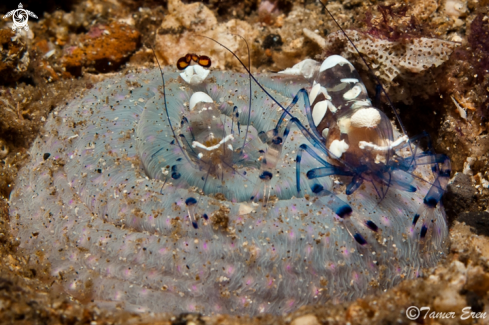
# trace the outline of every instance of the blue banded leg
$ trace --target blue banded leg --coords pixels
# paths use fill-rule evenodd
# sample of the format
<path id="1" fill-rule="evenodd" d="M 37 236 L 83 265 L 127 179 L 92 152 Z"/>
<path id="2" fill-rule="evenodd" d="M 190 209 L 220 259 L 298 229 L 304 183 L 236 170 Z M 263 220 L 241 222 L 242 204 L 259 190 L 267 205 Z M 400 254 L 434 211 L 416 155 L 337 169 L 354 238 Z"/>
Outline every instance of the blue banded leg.
<path id="1" fill-rule="evenodd" d="M 432 148 L 431 143 L 431 139 L 425 131 L 424 133 L 410 140 L 411 142 L 420 141 L 425 138 L 428 142 L 428 150 L 423 152 L 417 152 L 417 145 L 412 155 L 403 159 L 399 165 L 393 167 L 403 171 L 412 176 L 411 172 L 419 165 L 430 165 L 435 179 L 416 214 L 413 216 L 412 227 L 412 231 L 417 233 L 424 240 L 434 226 L 434 210 L 441 199 L 450 178 L 451 166 L 449 158 L 443 154 L 436 154 Z M 400 183 L 396 183 L 407 190 L 410 188 L 406 186 L 409 178 L 405 173 L 405 180 Z"/>
<path id="2" fill-rule="evenodd" d="M 408 172 L 413 171 L 416 167 L 417 163 L 417 159 L 425 155 L 429 154 L 433 154 L 431 151 L 431 139 L 428 133 L 424 132 L 423 133 L 414 137 L 410 138 L 408 142 L 404 143 L 402 146 L 397 149 L 398 150 L 405 148 L 411 144 L 415 144 L 410 156 L 405 158 L 400 157 L 397 159 L 401 162 L 393 166 Z M 427 139 L 429 150 L 426 152 L 420 152 L 419 144 L 423 139 Z"/>
<path id="3" fill-rule="evenodd" d="M 434 184 L 412 173 L 415 169 L 416 166 L 427 165 L 431 165 L 432 170 L 437 179 L 438 177 L 439 164 L 443 164 L 448 158 L 446 155 L 440 154 L 435 154 L 428 152 L 423 152 L 418 154 L 413 158 L 411 157 L 405 158 L 405 160 L 394 166 L 390 166 L 393 171 L 390 173 L 394 175 L 394 181 L 393 183 L 390 177 L 388 182 L 386 177 L 379 177 L 384 181 L 384 185 L 388 183 L 399 189 L 410 192 L 414 192 L 416 189 L 410 184 L 415 178 L 428 183 L 433 186 L 440 188 L 440 185 L 443 193 L 445 191 L 446 185 L 436 184 L 436 178 Z M 443 182 L 443 178 L 439 181 Z"/>
<path id="4" fill-rule="evenodd" d="M 196 207 L 198 202 L 197 201 L 194 197 L 190 197 L 185 200 L 186 207 L 187 205 L 188 215 L 193 227 L 196 229 L 198 228 L 198 225 L 196 221 L 196 217 L 195 213 Z"/>
<path id="5" fill-rule="evenodd" d="M 184 134 L 179 134 L 179 137 L 184 139 L 185 142 L 188 148 L 190 148 L 192 152 L 190 153 L 194 156 L 197 157 L 197 154 L 191 145 L 188 141 Z"/>
<path id="6" fill-rule="evenodd" d="M 417 165 L 433 165 L 432 167 L 438 168 L 438 169 L 442 167 L 438 165 L 442 165 L 446 163 L 446 160 L 449 160 L 448 156 L 447 156 L 443 154 L 435 154 L 428 152 L 424 152 L 415 157 L 415 160 Z M 436 171 L 432 169 L 434 173 Z"/>
<path id="7" fill-rule="evenodd" d="M 198 169 L 198 165 L 194 164 L 185 151 L 182 146 L 178 143 L 179 149 L 180 147 L 185 158 L 189 163 L 192 167 Z M 171 169 L 171 174 L 170 174 L 172 179 L 176 179 L 180 178 L 181 175 L 177 172 L 178 165 L 173 165 Z M 183 134 L 180 134 L 179 137 L 183 138 L 189 147 L 192 151 L 192 154 L 196 155 L 195 151 L 194 151 Z M 162 147 L 156 151 L 151 155 L 151 159 L 153 159 L 157 154 L 163 150 L 165 149 Z M 171 145 L 175 145 L 177 140 L 173 139 L 170 143 Z M 178 162 L 182 161 L 182 158 L 177 158 L 176 161 Z M 166 181 L 168 179 L 165 179 L 165 183 Z"/>
<path id="8" fill-rule="evenodd" d="M 291 115 L 290 112 L 297 103 L 299 99 L 301 94 L 303 95 L 305 110 L 306 115 L 308 122 L 309 126 L 314 126 L 312 115 L 312 110 L 310 106 L 309 97 L 307 91 L 303 88 L 297 92 L 292 101 L 287 108 L 285 108 L 277 124 L 275 129 L 281 128 L 280 127 L 284 121 L 284 120 L 287 115 Z M 324 140 L 322 136 L 318 133 L 315 127 L 310 127 L 315 137 L 320 140 Z"/>
<path id="9" fill-rule="evenodd" d="M 333 193 L 323 188 L 323 186 L 319 184 L 314 184 L 311 188 L 312 192 L 318 196 L 323 203 L 327 203 L 325 205 L 335 212 L 336 215 L 341 219 L 350 235 L 358 244 L 363 245 L 367 244 L 367 242 L 360 232 L 356 231 L 356 227 L 349 221 L 350 217 L 352 216 L 353 210 L 350 205 L 342 200 L 337 196 Z"/>
<path id="10" fill-rule="evenodd" d="M 262 198 L 266 197 L 266 192 L 270 196 L 271 187 L 265 183 L 270 183 L 279 158 L 281 154 L 283 145 L 290 131 L 291 126 L 295 124 L 310 141 L 318 146 L 320 142 L 316 139 L 308 132 L 297 118 L 292 118 L 287 124 L 281 137 L 278 133 L 278 126 L 283 121 L 279 121 L 276 128 L 270 131 L 265 134 L 261 134 L 262 141 L 266 141 L 269 145 L 262 159 L 260 171 L 260 179 L 266 184 L 256 184 L 260 187 L 263 186 L 263 191 L 264 195 L 260 197 L 261 188 L 255 188 L 251 200 L 256 201 Z M 297 174 L 297 189 L 300 193 L 300 164 L 302 152 L 304 149 L 317 160 L 327 168 L 329 167 L 340 175 L 351 175 L 337 167 L 336 167 L 328 163 L 315 152 L 306 145 L 301 145 L 299 153 L 296 159 L 298 165 Z M 322 170 L 322 174 L 325 176 L 326 171 Z"/>
<path id="11" fill-rule="evenodd" d="M 188 130 L 190 132 L 192 139 L 192 141 L 195 141 L 195 139 L 194 135 L 192 131 L 192 128 L 188 120 L 185 116 L 183 116 L 181 122 L 181 127 L 183 130 L 184 124 L 187 124 Z"/>
<path id="12" fill-rule="evenodd" d="M 306 152 L 320 163 L 324 166 L 322 167 L 314 168 L 308 171 L 306 175 L 308 179 L 314 179 L 334 175 L 353 176 L 353 173 L 350 172 L 339 166 L 336 166 L 329 163 L 321 157 L 311 148 L 305 144 L 301 144 L 299 148 L 298 153 L 296 157 L 296 182 L 297 192 L 301 192 L 300 181 L 300 165 L 302 160 L 302 156 L 303 152 Z"/>
<path id="13" fill-rule="evenodd" d="M 271 187 L 271 180 L 273 176 L 272 172 L 265 170 L 261 170 L 259 175 L 260 181 L 257 182 L 251 196 L 250 200 L 255 203 L 260 202 L 258 201 L 263 201 L 263 206 L 266 206 L 269 200 L 271 193 L 272 188 Z"/>
<path id="14" fill-rule="evenodd" d="M 321 171 L 317 171 L 318 175 L 327 176 L 328 168 L 331 168 L 335 175 L 344 175 L 351 176 L 355 174 L 349 171 L 345 168 L 332 165 L 327 162 L 322 158 L 313 150 L 309 147 L 306 144 L 301 145 L 299 153 L 296 159 L 299 168 L 296 173 L 297 187 L 298 192 L 300 192 L 300 165 L 302 153 L 305 150 L 319 162 L 324 165 L 324 169 Z M 321 151 L 326 155 L 328 155 L 329 151 L 324 144 L 312 135 L 302 124 L 298 119 L 294 117 L 288 122 L 284 132 L 284 138 L 279 139 L 283 142 L 288 134 L 292 125 L 297 126 L 301 132 L 314 147 Z M 273 129 L 274 135 L 277 129 Z M 311 176 L 314 176 L 314 172 L 312 172 Z"/>
<path id="15" fill-rule="evenodd" d="M 279 135 L 275 129 L 266 133 L 265 137 L 271 138 L 271 140 L 266 139 L 268 146 L 262 157 L 259 176 L 260 180 L 255 186 L 250 199 L 255 203 L 263 199 L 264 206 L 266 206 L 270 197 L 272 188 L 271 187 L 271 181 L 282 152 L 284 143 L 290 131 L 290 125 L 287 125 L 282 135 Z"/>
<path id="16" fill-rule="evenodd" d="M 196 214 L 198 205 L 198 196 L 194 196 L 186 198 L 185 203 L 187 208 L 188 214 L 188 216 L 193 227 L 193 228 L 198 229 L 198 217 L 200 217 Z M 208 217 L 206 213 L 202 213 L 202 217 L 204 220 L 208 220 Z"/>
<path id="17" fill-rule="evenodd" d="M 313 183 L 311 186 L 311 191 L 319 198 L 318 203 L 331 209 L 340 219 L 350 235 L 360 246 L 364 246 L 375 243 L 374 234 L 380 232 L 378 227 L 372 220 L 362 220 L 354 215 L 353 210 L 350 205 L 331 192 L 327 190 L 321 185 L 317 183 Z M 368 229 L 368 231 L 363 231 Z"/>
<path id="18" fill-rule="evenodd" d="M 267 132 L 260 132 L 259 135 L 260 140 L 264 143 L 270 143 L 274 137 L 276 137 L 279 133 L 279 129 L 284 121 L 285 117 L 289 114 L 294 105 L 296 104 L 298 100 L 298 96 L 296 95 L 293 100 L 291 104 L 286 108 L 285 107 L 284 112 L 279 119 L 279 120 L 276 125 L 273 129 Z"/>
<path id="19" fill-rule="evenodd" d="M 321 157 L 311 148 L 305 144 L 302 144 L 299 149 L 296 159 L 296 183 L 298 194 L 301 190 L 300 183 L 300 173 L 301 168 L 300 164 L 302 160 L 302 156 L 303 152 L 306 152 L 324 166 L 322 167 L 314 168 L 308 171 L 306 175 L 309 180 L 333 175 L 342 176 L 353 176 L 353 178 L 349 185 L 347 186 L 346 193 L 348 195 L 352 194 L 354 190 L 355 190 L 363 183 L 363 179 L 360 174 L 356 174 L 340 166 L 336 166 L 331 164 L 326 161 Z"/>
<path id="20" fill-rule="evenodd" d="M 446 155 L 440 154 L 436 154 L 433 149 L 431 139 L 428 133 L 424 132 L 417 136 L 410 138 L 409 142 L 404 144 L 404 145 L 398 149 L 401 149 L 409 145 L 410 142 L 416 144 L 412 154 L 409 157 L 403 158 L 403 163 L 398 166 L 396 166 L 406 171 L 413 171 L 417 165 L 421 165 L 438 163 L 442 163 L 445 159 Z M 426 138 L 428 150 L 419 152 L 419 143 Z"/>
<path id="21" fill-rule="evenodd" d="M 260 179 L 263 181 L 256 185 L 252 195 L 251 200 L 255 202 L 267 196 L 267 191 L 269 197 L 271 189 L 270 182 L 273 177 L 273 173 L 276 167 L 278 161 L 281 155 L 283 145 L 290 131 L 291 124 L 296 124 L 311 142 L 320 147 L 320 142 L 311 135 L 302 125 L 298 119 L 294 117 L 287 124 L 282 137 L 278 133 L 278 127 L 265 133 L 260 133 L 260 139 L 264 142 L 268 143 L 268 147 L 262 158 L 260 170 Z M 300 185 L 298 188 L 298 192 L 300 192 Z M 262 190 L 263 186 L 263 195 L 261 194 Z M 264 205 L 266 206 L 267 198 Z M 281 122 L 279 120 L 278 126 Z"/>
<path id="22" fill-rule="evenodd" d="M 320 198 L 317 202 L 330 208 L 340 217 L 347 231 L 357 244 L 364 247 L 369 243 L 376 245 L 376 241 L 374 235 L 379 232 L 379 228 L 372 220 L 361 220 L 353 215 L 353 210 L 350 205 L 342 200 L 333 193 L 327 190 L 320 184 L 316 182 L 316 179 L 327 176 L 334 175 L 354 176 L 352 172 L 348 171 L 341 167 L 330 164 L 321 157 L 311 148 L 305 144 L 301 144 L 296 160 L 297 165 L 296 170 L 296 180 L 298 193 L 300 190 L 300 165 L 304 151 L 324 166 L 309 170 L 306 175 L 308 180 L 311 180 L 310 186 L 312 194 Z M 368 231 L 361 231 L 360 229 L 368 229 Z M 367 256 L 367 250 L 364 255 Z"/>
<path id="23" fill-rule="evenodd" d="M 423 158 L 431 159 L 433 164 L 432 170 L 436 178 L 424 199 L 422 205 L 418 210 L 418 211 L 413 218 L 412 227 L 415 228 L 417 223 L 421 220 L 421 224 L 419 233 L 421 239 L 424 239 L 428 233 L 433 227 L 434 219 L 434 211 L 446 189 L 450 177 L 451 167 L 450 159 L 445 155 L 432 155 L 432 157 L 427 156 Z"/>
<path id="24" fill-rule="evenodd" d="M 378 176 L 387 187 L 393 187 L 403 191 L 410 192 L 415 192 L 417 188 L 410 184 L 415 180 L 412 174 L 401 169 L 395 169 L 387 173 L 383 173 Z"/>
<path id="25" fill-rule="evenodd" d="M 290 105 L 285 109 L 276 126 L 274 129 L 266 133 L 261 133 L 259 139 L 270 144 L 262 160 L 262 165 L 260 171 L 260 178 L 266 182 L 270 182 L 273 176 L 273 172 L 276 166 L 277 162 L 282 150 L 282 146 L 290 130 L 291 124 L 295 124 L 306 138 L 314 147 L 319 149 L 327 155 L 329 151 L 321 140 L 322 138 L 313 127 L 313 135 L 296 117 L 292 117 L 288 122 L 281 138 L 278 131 L 284 121 L 287 115 L 291 116 L 290 111 L 297 103 L 301 94 L 303 95 L 306 109 L 306 115 L 310 125 L 314 125 L 307 92 L 305 89 L 301 89 L 294 97 Z M 252 200 L 256 201 L 262 189 L 255 188 L 253 192 Z M 332 166 L 323 159 L 316 155 L 327 168 Z M 264 187 L 264 193 L 270 193 L 271 189 L 269 185 Z M 300 192 L 300 176 L 298 176 L 297 181 L 298 192 Z M 257 184 L 257 186 L 261 186 L 263 184 Z M 300 156 L 298 162 L 300 165 Z"/>
<path id="26" fill-rule="evenodd" d="M 347 194 L 345 195 L 350 195 L 363 184 L 363 179 L 361 175 L 362 174 L 356 174 L 353 178 L 351 182 L 347 185 L 345 193 Z"/>
<path id="27" fill-rule="evenodd" d="M 163 190 L 166 184 L 169 180 L 176 180 L 180 179 L 181 175 L 181 174 L 179 171 L 179 166 L 181 165 L 172 165 L 169 171 L 166 171 L 164 175 L 166 175 L 163 181 L 163 184 L 160 190 L 160 194 L 163 194 Z M 181 161 L 181 158 L 179 158 L 179 161 Z"/>
<path id="28" fill-rule="evenodd" d="M 235 134 L 234 129 L 234 128 L 235 123 L 238 131 L 239 136 L 240 134 L 240 129 L 239 116 L 238 107 L 236 106 L 233 107 L 232 119 L 231 130 L 231 134 Z"/>
<path id="29" fill-rule="evenodd" d="M 312 193 L 320 198 L 320 201 L 324 202 L 327 201 L 326 205 L 330 208 L 340 217 L 348 232 L 351 236 L 359 245 L 364 246 L 367 244 L 367 238 L 371 235 L 365 235 L 365 232 L 359 231 L 360 228 L 366 228 L 375 233 L 379 231 L 378 227 L 372 220 L 360 221 L 362 220 L 356 221 L 357 218 L 352 218 L 353 211 L 350 205 L 345 202 L 333 193 L 327 190 L 320 184 L 314 182 L 310 185 Z M 314 180 L 318 178 L 333 175 L 353 176 L 354 179 L 351 184 L 356 184 L 355 177 L 353 173 L 341 167 L 330 164 L 322 158 L 311 148 L 305 144 L 303 144 L 299 147 L 299 151 L 296 158 L 296 175 L 297 191 L 301 192 L 300 183 L 300 165 L 303 152 L 306 152 L 324 166 L 309 170 L 306 175 L 309 180 Z M 375 239 L 370 242 L 374 243 Z"/>
<path id="30" fill-rule="evenodd" d="M 341 217 L 341 222 L 349 234 L 356 243 L 356 249 L 359 255 L 364 259 L 370 274 L 375 278 L 374 274 L 379 272 L 378 266 L 386 262 L 382 253 L 383 248 L 379 243 L 381 237 L 382 231 L 372 220 L 367 220 L 363 218 L 355 212 L 347 212 L 351 211 L 351 207 L 336 197 L 333 200 L 333 204 L 337 204 L 336 208 L 338 209 L 337 215 Z M 328 204 L 332 201 L 330 200 Z"/>
<path id="31" fill-rule="evenodd" d="M 292 116 L 292 119 L 294 119 L 303 127 L 300 121 L 299 121 L 290 113 L 292 109 L 297 103 L 299 99 L 299 95 L 303 94 L 305 105 L 305 109 L 307 118 L 310 125 L 314 125 L 313 123 L 312 114 L 309 102 L 307 91 L 304 89 L 300 89 L 294 97 L 292 101 L 287 107 L 288 108 L 283 108 L 283 112 L 276 125 L 275 128 L 267 132 L 261 132 L 259 136 L 263 142 L 268 142 L 274 137 L 278 135 L 279 131 L 278 131 L 284 122 L 287 116 Z M 322 139 L 314 128 L 313 129 L 314 134 L 317 138 Z M 313 136 L 308 130 L 309 137 Z M 286 125 L 291 125 L 290 120 Z"/>

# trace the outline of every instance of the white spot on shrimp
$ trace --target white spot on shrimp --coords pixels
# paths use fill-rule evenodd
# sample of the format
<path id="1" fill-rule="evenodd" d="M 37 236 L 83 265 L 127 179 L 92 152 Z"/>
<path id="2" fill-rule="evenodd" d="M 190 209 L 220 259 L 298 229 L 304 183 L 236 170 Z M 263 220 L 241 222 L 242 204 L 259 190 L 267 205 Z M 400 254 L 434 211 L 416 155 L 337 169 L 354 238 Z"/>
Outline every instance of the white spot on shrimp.
<path id="1" fill-rule="evenodd" d="M 339 119 L 338 122 L 337 122 L 340 129 L 340 132 L 344 134 L 348 134 L 350 129 L 351 123 L 350 119 L 348 118 L 341 118 L 343 119 Z"/>
<path id="2" fill-rule="evenodd" d="M 377 146 L 377 145 L 370 142 L 362 141 L 359 142 L 359 148 L 363 150 L 376 151 L 381 151 L 396 150 L 400 148 L 406 143 L 408 142 L 409 138 L 405 135 L 392 142 L 387 146 Z"/>
<path id="3" fill-rule="evenodd" d="M 189 102 L 189 109 L 192 110 L 193 110 L 196 105 L 201 102 L 209 103 L 213 103 L 213 101 L 211 97 L 207 94 L 203 92 L 196 92 L 192 94 L 192 95 Z"/>
<path id="4" fill-rule="evenodd" d="M 208 75 L 210 71 L 202 67 L 197 65 L 193 65 L 186 68 L 180 75 L 181 76 L 183 80 L 192 85 L 200 84 L 201 83 L 205 80 Z"/>
<path id="5" fill-rule="evenodd" d="M 371 100 L 366 99 L 364 100 L 360 100 L 356 101 L 352 104 L 351 109 L 357 109 L 363 107 L 371 107 L 372 105 L 370 101 Z"/>
<path id="6" fill-rule="evenodd" d="M 374 108 L 370 107 L 371 108 L 363 108 L 356 111 L 351 117 L 351 126 L 358 128 L 374 128 L 380 124 L 381 120 L 381 116 L 378 110 Z"/>
<path id="7" fill-rule="evenodd" d="M 322 93 L 325 97 L 326 99 L 331 100 L 331 98 L 328 93 L 326 89 L 327 88 L 322 87 L 319 83 L 315 83 L 315 84 L 312 88 L 309 95 L 309 100 L 311 104 L 313 103 L 319 94 L 320 93 Z"/>
<path id="8" fill-rule="evenodd" d="M 328 101 L 327 101 L 328 103 L 328 107 L 329 109 L 333 114 L 337 112 L 338 108 L 335 106 L 334 105 L 332 102 Z M 341 108 L 341 107 L 342 106 L 338 107 Z"/>
<path id="9" fill-rule="evenodd" d="M 323 138 L 327 138 L 327 137 L 329 133 L 329 128 L 325 128 L 324 130 L 323 128 L 322 134 Z"/>
<path id="10" fill-rule="evenodd" d="M 347 100 L 352 100 L 356 98 L 361 94 L 362 90 L 362 89 L 358 84 L 351 89 L 347 91 L 347 92 L 343 94 L 343 98 Z"/>
<path id="11" fill-rule="evenodd" d="M 337 157 L 340 158 L 343 154 L 345 152 L 349 149 L 349 145 L 343 140 L 339 141 L 340 140 L 334 140 L 331 144 L 329 149 L 332 154 Z"/>
<path id="12" fill-rule="evenodd" d="M 352 72 L 354 69 L 353 65 L 347 60 L 344 58 L 338 55 L 332 55 L 325 59 L 321 65 L 319 71 L 320 72 L 330 69 L 334 67 L 339 64 L 339 65 L 343 66 L 344 64 L 348 64 Z"/>
<path id="13" fill-rule="evenodd" d="M 279 73 L 283 74 L 296 75 L 301 75 L 305 77 L 306 78 L 312 78 L 314 74 L 317 69 L 318 62 L 314 60 L 310 59 L 306 59 L 298 63 L 291 68 L 288 68 L 282 71 L 278 72 Z"/>
<path id="14" fill-rule="evenodd" d="M 355 78 L 346 78 L 339 80 L 343 83 L 359 83 L 359 80 Z"/>
<path id="15" fill-rule="evenodd" d="M 322 86 L 318 83 L 315 83 L 311 90 L 309 94 L 309 99 L 310 103 L 313 103 L 317 96 L 321 87 Z"/>
<path id="16" fill-rule="evenodd" d="M 318 126 L 326 114 L 327 112 L 328 106 L 328 102 L 327 100 L 323 100 L 323 101 L 316 103 L 312 112 L 312 116 L 315 126 Z"/>
<path id="17" fill-rule="evenodd" d="M 230 140 L 234 140 L 234 138 L 233 134 L 229 134 L 217 144 L 209 147 L 197 141 L 193 141 L 192 143 L 192 147 L 195 148 L 197 147 L 208 151 L 216 150 L 217 149 L 223 144 Z"/>

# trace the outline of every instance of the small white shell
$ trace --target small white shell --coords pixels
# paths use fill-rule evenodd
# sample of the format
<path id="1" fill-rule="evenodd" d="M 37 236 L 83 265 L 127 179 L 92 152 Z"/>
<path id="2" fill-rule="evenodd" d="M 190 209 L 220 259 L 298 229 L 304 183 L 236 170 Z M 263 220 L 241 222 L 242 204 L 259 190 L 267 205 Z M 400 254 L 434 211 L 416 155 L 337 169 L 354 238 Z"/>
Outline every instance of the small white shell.
<path id="1" fill-rule="evenodd" d="M 192 94 L 192 95 L 189 102 L 189 109 L 192 110 L 193 110 L 196 105 L 201 102 L 212 103 L 213 103 L 213 101 L 211 97 L 207 94 L 203 92 L 196 92 Z"/>
<path id="2" fill-rule="evenodd" d="M 465 107 L 464 109 L 452 95 L 451 98 L 454 103 L 456 107 L 458 112 L 462 118 L 466 120 L 467 118 L 467 113 L 465 109 Z"/>
<path id="3" fill-rule="evenodd" d="M 44 55 L 44 58 L 49 58 L 57 52 L 55 51 L 57 50 L 53 49 L 49 51 Z"/>

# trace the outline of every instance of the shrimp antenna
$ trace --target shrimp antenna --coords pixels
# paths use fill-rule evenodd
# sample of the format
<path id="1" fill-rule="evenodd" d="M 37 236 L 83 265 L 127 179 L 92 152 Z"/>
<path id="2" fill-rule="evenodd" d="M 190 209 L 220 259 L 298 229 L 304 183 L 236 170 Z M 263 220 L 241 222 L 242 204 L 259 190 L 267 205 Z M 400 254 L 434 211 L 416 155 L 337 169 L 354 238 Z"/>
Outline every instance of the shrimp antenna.
<path id="1" fill-rule="evenodd" d="M 150 46 L 153 52 L 154 57 L 159 67 L 162 81 L 163 89 L 164 105 L 166 114 L 170 128 L 172 131 L 175 142 L 177 143 L 180 149 L 187 160 L 191 165 L 193 165 L 192 163 L 185 153 L 185 152 L 176 136 L 175 130 L 174 129 L 172 125 L 168 110 L 166 99 L 166 91 L 164 75 L 160 64 L 155 52 L 154 48 L 151 44 Z"/>
<path id="2" fill-rule="evenodd" d="M 251 55 L 248 42 L 246 40 L 243 36 L 236 34 L 230 34 L 232 35 L 240 37 L 245 43 L 247 48 L 248 54 L 248 71 L 250 88 L 249 99 L 248 119 L 247 124 L 245 136 L 241 150 L 241 152 L 243 152 L 246 142 L 248 134 L 250 122 L 251 113 L 252 99 L 252 93 L 251 72 Z"/>
<path id="3" fill-rule="evenodd" d="M 348 41 L 353 47 L 365 65 L 368 69 L 370 73 L 374 78 L 379 86 L 382 92 L 385 96 L 399 124 L 403 134 L 407 135 L 405 128 L 392 102 L 380 80 L 375 74 L 374 72 L 354 43 L 337 21 L 332 14 L 327 8 L 325 4 L 319 0 L 318 1 L 323 7 L 333 21 L 341 31 Z M 408 138 L 409 149 L 412 155 L 413 151 L 411 146 L 411 142 Z"/>

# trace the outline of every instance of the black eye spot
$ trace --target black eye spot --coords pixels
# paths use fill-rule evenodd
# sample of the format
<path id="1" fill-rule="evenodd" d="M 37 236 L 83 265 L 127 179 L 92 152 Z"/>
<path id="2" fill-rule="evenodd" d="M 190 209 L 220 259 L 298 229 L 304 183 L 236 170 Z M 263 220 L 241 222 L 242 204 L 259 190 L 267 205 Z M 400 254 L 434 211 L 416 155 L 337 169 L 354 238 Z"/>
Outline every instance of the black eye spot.
<path id="1" fill-rule="evenodd" d="M 276 34 L 270 34 L 266 36 L 262 44 L 262 47 L 265 49 L 280 49 L 280 48 L 283 44 L 283 42 L 280 35 Z"/>
<path id="2" fill-rule="evenodd" d="M 51 154 L 49 153 L 44 153 L 43 155 L 43 159 L 46 160 L 50 157 Z"/>

